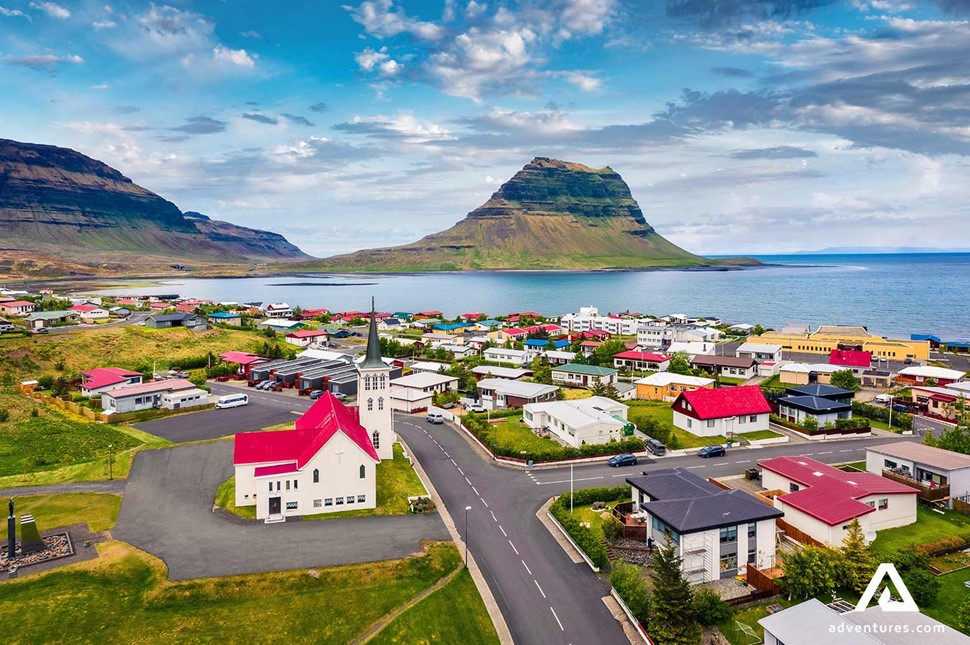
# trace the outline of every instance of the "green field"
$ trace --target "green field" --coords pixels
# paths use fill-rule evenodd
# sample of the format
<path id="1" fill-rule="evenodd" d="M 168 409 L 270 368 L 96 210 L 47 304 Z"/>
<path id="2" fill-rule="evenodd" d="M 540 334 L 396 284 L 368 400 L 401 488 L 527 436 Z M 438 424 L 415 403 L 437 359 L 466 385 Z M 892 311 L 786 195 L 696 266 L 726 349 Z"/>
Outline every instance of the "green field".
<path id="1" fill-rule="evenodd" d="M 518 417 L 514 417 L 492 425 L 490 431 L 494 443 L 499 447 L 509 447 L 515 452 L 526 451 L 540 454 L 544 452 L 560 450 L 561 445 L 553 440 L 537 436 L 528 426 L 520 421 Z"/>
<path id="2" fill-rule="evenodd" d="M 872 546 L 877 553 L 888 554 L 898 550 L 908 550 L 917 546 L 954 535 L 970 534 L 970 517 L 954 511 L 946 511 L 942 515 L 921 505 L 917 509 L 917 521 L 911 525 L 882 530 L 877 533 L 877 537 Z"/>
<path id="3" fill-rule="evenodd" d="M 234 475 L 220 485 L 215 495 L 214 505 L 237 515 L 245 519 L 255 519 L 256 515 L 256 506 L 254 505 L 239 507 L 235 506 L 235 477 Z"/>
<path id="4" fill-rule="evenodd" d="M 15 515 L 33 514 L 40 532 L 81 523 L 87 523 L 90 531 L 95 532 L 105 531 L 113 527 L 117 518 L 122 498 L 118 495 L 95 493 L 66 493 L 64 494 L 15 497 Z M 19 522 L 16 529 L 19 536 Z"/>
<path id="5" fill-rule="evenodd" d="M 785 435 L 769 430 L 760 430 L 762 431 L 757 431 L 745 433 L 740 433 L 738 436 L 749 441 L 752 441 L 777 438 L 785 436 Z"/>
<path id="6" fill-rule="evenodd" d="M 107 644 L 137 643 L 264 642 L 269 637 L 276 642 L 350 643 L 384 616 L 410 600 L 462 565 L 458 552 L 451 544 L 432 544 L 423 556 L 371 564 L 171 582 L 166 579 L 166 568 L 160 560 L 118 541 L 98 545 L 101 558 L 60 569 L 0 583 L 0 621 L 12 643 L 97 642 Z M 404 614 L 387 626 L 388 636 L 399 634 L 410 643 L 435 642 L 435 634 L 462 633 L 461 641 L 495 643 L 493 632 L 484 628 L 474 587 L 460 584 L 433 595 Z M 443 606 L 463 608 L 447 617 Z M 433 623 L 429 617 L 440 614 Z"/>
<path id="7" fill-rule="evenodd" d="M 589 524 L 590 530 L 598 536 L 602 536 L 602 525 L 604 520 L 603 515 L 609 515 L 612 511 L 606 510 L 594 511 L 591 505 L 574 506 L 573 515 L 578 521 Z M 608 500 L 602 500 L 611 508 L 618 503 L 631 501 L 630 495 L 624 495 L 624 496 Z"/>
<path id="8" fill-rule="evenodd" d="M 628 414 L 628 418 L 636 424 L 635 418 L 640 417 L 649 417 L 672 426 L 673 420 L 673 411 L 670 403 L 661 401 L 637 400 L 626 402 L 629 406 Z"/>

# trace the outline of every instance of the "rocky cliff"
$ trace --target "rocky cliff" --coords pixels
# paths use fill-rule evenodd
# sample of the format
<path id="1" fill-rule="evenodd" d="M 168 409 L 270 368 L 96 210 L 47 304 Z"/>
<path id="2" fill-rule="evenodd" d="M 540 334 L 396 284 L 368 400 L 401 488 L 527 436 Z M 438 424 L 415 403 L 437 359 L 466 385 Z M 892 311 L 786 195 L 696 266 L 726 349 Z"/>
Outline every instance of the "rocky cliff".
<path id="1" fill-rule="evenodd" d="M 173 203 L 136 184 L 112 167 L 70 149 L 0 139 L 0 228 L 3 232 L 1 247 L 8 249 L 54 254 L 67 258 L 89 258 L 92 253 L 105 255 L 133 254 L 181 258 L 203 258 L 216 261 L 237 262 L 256 260 L 282 260 L 308 257 L 281 236 L 217 221 L 187 218 Z"/>
<path id="2" fill-rule="evenodd" d="M 357 271 L 405 271 L 555 269 L 622 269 L 660 267 L 711 266 L 722 264 L 689 253 L 660 236 L 646 221 L 629 188 L 619 174 L 610 168 L 594 169 L 581 164 L 537 157 L 518 172 L 484 203 L 451 228 L 404 246 L 360 251 L 303 264 L 303 268 Z"/>

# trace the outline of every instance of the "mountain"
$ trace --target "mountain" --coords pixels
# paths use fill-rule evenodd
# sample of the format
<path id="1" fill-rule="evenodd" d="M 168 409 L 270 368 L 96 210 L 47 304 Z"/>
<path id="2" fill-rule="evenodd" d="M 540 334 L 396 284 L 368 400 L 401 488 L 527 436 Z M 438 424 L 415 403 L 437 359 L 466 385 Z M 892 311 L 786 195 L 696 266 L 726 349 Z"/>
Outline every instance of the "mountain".
<path id="1" fill-rule="evenodd" d="M 145 258 L 144 262 L 193 259 L 215 262 L 238 263 L 256 261 L 284 261 L 309 257 L 279 235 L 212 220 L 204 216 L 187 217 L 172 203 L 133 182 L 115 169 L 71 149 L 0 139 L 0 228 L 3 232 L 0 242 L 3 251 L 24 251 L 83 262 L 122 262 Z"/>
<path id="2" fill-rule="evenodd" d="M 417 271 L 595 269 L 622 269 L 660 267 L 710 266 L 737 263 L 757 263 L 743 260 L 710 260 L 690 253 L 663 238 L 646 221 L 629 188 L 619 174 L 610 168 L 594 169 L 581 164 L 540 157 L 536 157 L 496 191 L 491 198 L 451 228 L 402 246 L 364 250 L 299 264 L 304 269 L 354 271 Z"/>

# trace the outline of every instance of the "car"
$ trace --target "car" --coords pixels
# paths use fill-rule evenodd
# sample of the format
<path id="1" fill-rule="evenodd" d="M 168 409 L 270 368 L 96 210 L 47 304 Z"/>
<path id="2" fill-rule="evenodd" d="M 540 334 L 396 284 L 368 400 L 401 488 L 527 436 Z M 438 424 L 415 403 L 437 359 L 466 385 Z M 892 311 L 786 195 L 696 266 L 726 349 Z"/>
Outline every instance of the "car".
<path id="1" fill-rule="evenodd" d="M 442 413 L 433 411 L 428 413 L 426 418 L 427 422 L 434 424 L 444 424 L 444 417 Z"/>
<path id="2" fill-rule="evenodd" d="M 334 392 L 334 397 L 339 400 L 344 400 L 348 397 L 347 396 L 346 394 L 340 392 L 336 392 L 335 394 Z"/>
<path id="3" fill-rule="evenodd" d="M 909 413 L 909 409 L 906 405 L 900 404 L 892 404 L 892 410 L 896 412 L 905 413 Z"/>
<path id="4" fill-rule="evenodd" d="M 457 404 L 453 401 L 449 401 L 439 406 L 440 408 L 445 409 L 453 409 L 456 405 Z"/>
<path id="5" fill-rule="evenodd" d="M 48 329 L 44 327 L 39 327 L 41 328 L 35 328 L 30 330 L 31 335 L 32 334 L 48 334 L 49 330 Z"/>
<path id="6" fill-rule="evenodd" d="M 271 389 L 275 383 L 271 380 L 267 380 L 260 384 L 257 388 L 264 391 L 267 391 Z"/>
<path id="7" fill-rule="evenodd" d="M 262 385 L 266 383 L 268 381 L 266 380 L 261 380 L 253 385 L 254 389 L 260 389 Z"/>
<path id="8" fill-rule="evenodd" d="M 909 365 L 913 364 L 913 359 L 909 357 L 908 357 L 904 360 L 904 364 Z"/>
<path id="9" fill-rule="evenodd" d="M 316 400 L 322 397 L 324 393 L 325 392 L 321 389 L 316 389 L 318 390 L 314 390 L 309 393 L 309 398 L 312 400 Z"/>
<path id="10" fill-rule="evenodd" d="M 615 455 L 608 460 L 608 465 L 612 467 L 619 467 L 624 466 L 637 465 L 638 461 L 635 455 L 628 453 L 623 453 L 621 454 Z"/>
<path id="11" fill-rule="evenodd" d="M 176 378 L 186 379 L 190 377 L 190 373 L 183 371 L 179 371 L 175 373 Z"/>
<path id="12" fill-rule="evenodd" d="M 666 453 L 666 447 L 663 443 L 658 440 L 654 438 L 650 438 L 645 441 L 645 446 L 647 450 L 651 453 L 655 455 L 661 456 Z"/>
<path id="13" fill-rule="evenodd" d="M 0 324 L 0 333 L 13 331 L 15 330 L 15 326 L 11 324 Z"/>
<path id="14" fill-rule="evenodd" d="M 720 445 L 711 445 L 702 447 L 698 450 L 697 455 L 698 457 L 705 458 L 722 456 L 726 456 L 726 450 L 724 446 Z"/>
<path id="15" fill-rule="evenodd" d="M 482 413 L 486 412 L 486 408 L 482 405 L 477 403 L 466 406 L 466 410 L 470 412 L 477 413 Z"/>

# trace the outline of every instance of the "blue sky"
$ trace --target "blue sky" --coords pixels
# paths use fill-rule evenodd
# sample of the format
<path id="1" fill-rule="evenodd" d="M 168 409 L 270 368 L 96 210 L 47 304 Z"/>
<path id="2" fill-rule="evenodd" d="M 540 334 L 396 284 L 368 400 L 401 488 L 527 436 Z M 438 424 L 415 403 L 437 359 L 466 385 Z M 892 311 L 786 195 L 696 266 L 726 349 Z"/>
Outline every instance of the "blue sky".
<path id="1" fill-rule="evenodd" d="M 71 147 L 107 163 L 183 208 L 241 224 L 280 232 L 315 256 L 408 242 L 457 222 L 534 156 L 553 156 L 597 167 L 610 165 L 628 181 L 649 222 L 670 239 L 698 253 L 770 253 L 835 246 L 963 246 L 970 229 L 970 0 L 467 0 L 307 2 L 49 2 L 0 0 L 0 137 Z"/>

